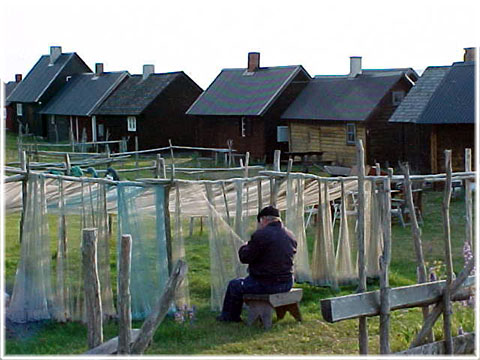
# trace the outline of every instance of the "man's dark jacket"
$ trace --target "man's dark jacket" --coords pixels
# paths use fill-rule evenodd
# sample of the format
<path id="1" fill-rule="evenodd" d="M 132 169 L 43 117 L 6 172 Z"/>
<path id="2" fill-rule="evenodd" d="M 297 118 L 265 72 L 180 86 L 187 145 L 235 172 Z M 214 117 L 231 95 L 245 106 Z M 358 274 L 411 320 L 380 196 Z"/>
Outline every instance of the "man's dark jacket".
<path id="1" fill-rule="evenodd" d="M 239 249 L 239 257 L 241 262 L 249 265 L 248 269 L 249 275 L 255 279 L 268 283 L 276 283 L 289 281 L 292 277 L 293 273 L 293 261 L 296 251 L 297 243 L 292 233 L 284 227 L 280 221 L 275 221 L 270 223 L 262 229 L 255 231 L 252 235 L 250 241 Z"/>

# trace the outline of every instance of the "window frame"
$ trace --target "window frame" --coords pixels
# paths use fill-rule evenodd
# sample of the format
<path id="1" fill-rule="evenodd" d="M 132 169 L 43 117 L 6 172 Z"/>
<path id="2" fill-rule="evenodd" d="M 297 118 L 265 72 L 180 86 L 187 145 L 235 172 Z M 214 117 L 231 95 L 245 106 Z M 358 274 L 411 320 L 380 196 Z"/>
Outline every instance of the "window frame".
<path id="1" fill-rule="evenodd" d="M 347 123 L 346 126 L 346 144 L 349 145 L 355 145 L 356 143 L 357 138 L 356 129 L 356 124 L 354 123 Z M 353 135 L 353 140 L 350 140 L 350 135 Z M 352 127 L 353 129 L 353 134 L 352 131 Z"/>
<path id="2" fill-rule="evenodd" d="M 392 104 L 396 106 L 397 106 L 402 102 L 406 95 L 406 92 L 402 90 L 397 90 L 399 91 L 392 91 Z"/>
<path id="3" fill-rule="evenodd" d="M 290 139 L 289 132 L 289 126 L 281 125 L 283 126 L 277 126 L 277 142 L 280 143 L 284 142 L 288 143 Z M 286 136 L 286 140 L 281 140 L 279 135 L 280 135 L 282 131 L 284 136 Z"/>
<path id="4" fill-rule="evenodd" d="M 128 116 L 127 119 L 127 130 L 130 132 L 136 132 L 137 130 L 136 121 L 136 117 L 134 116 Z"/>
<path id="5" fill-rule="evenodd" d="M 17 103 L 16 106 L 16 112 L 17 116 L 23 116 L 23 104 L 21 103 Z"/>

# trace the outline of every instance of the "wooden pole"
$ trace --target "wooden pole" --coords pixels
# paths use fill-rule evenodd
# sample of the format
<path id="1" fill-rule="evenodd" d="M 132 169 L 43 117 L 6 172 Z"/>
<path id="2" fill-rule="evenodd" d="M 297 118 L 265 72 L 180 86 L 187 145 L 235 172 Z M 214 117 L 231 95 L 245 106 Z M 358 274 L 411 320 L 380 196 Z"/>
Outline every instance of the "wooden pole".
<path id="1" fill-rule="evenodd" d="M 445 150 L 445 166 L 447 177 L 445 185 L 444 196 L 442 207 L 444 221 L 445 257 L 447 281 L 447 285 L 445 289 L 445 293 L 443 298 L 444 308 L 443 316 L 444 322 L 444 328 L 445 346 L 446 354 L 453 354 L 453 343 L 451 329 L 451 322 L 452 306 L 450 300 L 450 292 L 453 276 L 453 269 L 451 247 L 450 222 L 450 204 L 452 188 L 452 173 L 451 154 L 451 150 Z"/>
<path id="2" fill-rule="evenodd" d="M 171 157 L 172 165 L 174 164 L 174 153 L 171 139 L 167 140 L 169 141 L 169 145 L 170 153 Z"/>
<path id="3" fill-rule="evenodd" d="M 281 150 L 275 150 L 274 152 L 274 156 L 273 171 L 277 171 L 280 172 L 280 166 Z"/>
<path id="4" fill-rule="evenodd" d="M 71 164 L 69 154 L 65 154 L 65 163 L 66 175 L 69 176 L 71 175 Z"/>
<path id="5" fill-rule="evenodd" d="M 140 330 L 140 332 L 136 340 L 131 347 L 131 354 L 143 354 L 150 343 L 156 330 L 164 318 L 167 313 L 174 296 L 176 290 L 181 283 L 185 276 L 187 271 L 187 264 L 181 260 L 178 260 L 166 285 L 165 289 L 155 307 L 143 324 Z"/>
<path id="6" fill-rule="evenodd" d="M 412 237 L 413 239 L 416 257 L 417 267 L 417 283 L 424 283 L 428 281 L 423 252 L 421 234 L 421 230 L 418 223 L 413 200 L 412 184 L 410 178 L 409 166 L 406 162 L 404 165 L 400 164 L 402 171 L 404 174 L 404 187 L 405 197 L 409 211 L 411 226 Z M 428 306 L 427 306 L 422 308 L 424 322 L 428 316 L 429 310 Z M 433 330 L 428 336 L 427 342 L 434 342 Z"/>
<path id="7" fill-rule="evenodd" d="M 389 176 L 384 179 L 384 203 L 382 225 L 383 223 L 383 238 L 384 244 L 383 249 L 383 253 L 379 260 L 380 270 L 380 299 L 381 303 L 380 308 L 380 354 L 389 354 L 390 352 L 389 332 L 390 320 L 390 298 L 389 275 L 389 267 L 391 256 L 391 177 Z M 380 175 L 380 168 L 377 164 L 377 175 Z M 389 168 L 389 175 L 393 170 Z"/>
<path id="8" fill-rule="evenodd" d="M 120 254 L 118 276 L 118 300 L 117 298 L 119 319 L 118 354 L 130 354 L 131 332 L 132 325 L 131 312 L 130 276 L 131 270 L 131 252 L 132 240 L 131 235 L 122 235 L 120 247 Z"/>
<path id="9" fill-rule="evenodd" d="M 473 237 L 473 227 L 472 204 L 472 196 L 471 181 L 467 179 L 464 184 L 465 190 L 465 201 L 466 213 L 465 236 L 465 241 L 469 246 L 472 251 Z M 467 148 L 465 151 L 465 172 L 472 172 L 472 162 L 471 149 Z"/>
<path id="10" fill-rule="evenodd" d="M 360 138 L 357 143 L 357 157 L 358 179 L 358 216 L 357 231 L 358 253 L 358 266 L 359 278 L 358 293 L 366 292 L 366 281 L 365 256 L 365 157 L 363 143 Z M 359 317 L 359 354 L 368 354 L 368 340 L 367 317 Z"/>
<path id="11" fill-rule="evenodd" d="M 157 154 L 156 158 L 157 158 L 156 162 L 155 173 L 155 177 L 157 178 L 161 178 L 161 158 L 162 158 L 160 154 Z"/>
<path id="12" fill-rule="evenodd" d="M 138 136 L 135 136 L 135 152 L 136 152 L 135 156 L 135 160 L 136 168 L 140 167 L 139 166 L 139 157 L 138 153 L 139 149 Z"/>
<path id="13" fill-rule="evenodd" d="M 257 197 L 258 207 L 258 211 L 259 213 L 262 209 L 263 207 L 263 203 L 262 186 L 262 181 L 261 179 L 257 179 Z"/>
<path id="14" fill-rule="evenodd" d="M 227 141 L 228 153 L 228 167 L 231 167 L 232 161 L 232 157 L 233 141 L 232 139 L 228 139 Z"/>
<path id="15" fill-rule="evenodd" d="M 172 246 L 171 225 L 170 212 L 169 208 L 170 200 L 170 194 L 171 186 L 165 186 L 164 189 L 165 194 L 164 195 L 165 228 L 166 236 L 166 244 L 168 264 L 168 268 L 169 274 L 171 274 L 172 268 Z"/>
<path id="16" fill-rule="evenodd" d="M 244 173 L 244 177 L 247 178 L 248 178 L 248 176 L 249 168 L 248 170 L 249 165 L 250 153 L 248 152 L 246 152 L 245 157 L 245 162 L 244 166 L 245 168 Z"/>
<path id="17" fill-rule="evenodd" d="M 25 219 L 25 212 L 27 200 L 28 193 L 27 192 L 27 188 L 29 173 L 30 169 L 27 155 L 25 151 L 22 151 L 20 161 L 20 165 L 22 170 L 26 172 L 26 175 L 22 181 L 22 209 L 20 217 L 19 232 L 19 242 L 21 243 L 22 242 L 23 232 L 23 226 Z"/>
<path id="18" fill-rule="evenodd" d="M 93 348 L 100 345 L 103 341 L 103 332 L 102 305 L 100 295 L 100 286 L 98 274 L 97 257 L 97 230 L 92 228 L 91 229 L 82 229 L 82 258 L 84 277 L 84 286 L 86 307 L 87 323 L 87 334 L 88 348 Z"/>
<path id="19" fill-rule="evenodd" d="M 223 197 L 224 199 L 225 206 L 226 212 L 227 222 L 231 227 L 231 221 L 229 209 L 228 202 L 227 198 L 226 193 L 225 183 L 223 181 L 221 184 Z"/>

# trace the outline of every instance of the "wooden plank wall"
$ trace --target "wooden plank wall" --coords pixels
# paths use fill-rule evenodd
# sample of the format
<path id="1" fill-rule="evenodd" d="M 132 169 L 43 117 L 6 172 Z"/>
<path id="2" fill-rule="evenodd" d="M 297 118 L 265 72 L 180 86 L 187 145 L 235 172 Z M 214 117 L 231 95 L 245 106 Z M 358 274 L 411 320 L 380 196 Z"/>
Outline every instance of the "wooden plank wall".
<path id="1" fill-rule="evenodd" d="M 290 148 L 292 152 L 315 151 L 323 151 L 322 161 L 332 162 L 334 164 L 344 166 L 352 166 L 356 164 L 356 150 L 355 145 L 347 145 L 346 140 L 346 122 L 339 122 L 335 123 L 322 121 L 322 124 L 311 122 L 296 122 L 290 121 L 290 131 L 291 141 Z M 357 139 L 362 139 L 364 143 L 366 141 L 364 124 L 356 123 Z"/>

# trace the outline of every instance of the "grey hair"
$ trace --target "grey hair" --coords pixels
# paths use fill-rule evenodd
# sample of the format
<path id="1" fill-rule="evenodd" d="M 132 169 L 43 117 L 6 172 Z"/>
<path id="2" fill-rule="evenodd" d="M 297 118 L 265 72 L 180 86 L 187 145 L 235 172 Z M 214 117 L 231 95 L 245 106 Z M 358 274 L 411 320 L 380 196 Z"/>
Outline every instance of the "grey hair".
<path id="1" fill-rule="evenodd" d="M 268 220 L 269 222 L 276 221 L 282 222 L 281 218 L 279 217 L 274 216 L 270 215 L 266 215 L 268 216 L 262 216 L 262 218 L 264 218 Z"/>

